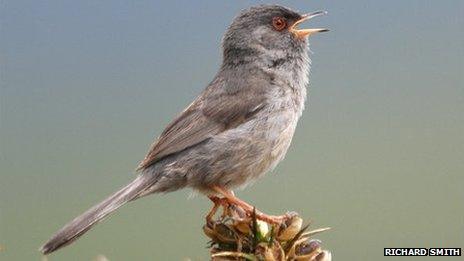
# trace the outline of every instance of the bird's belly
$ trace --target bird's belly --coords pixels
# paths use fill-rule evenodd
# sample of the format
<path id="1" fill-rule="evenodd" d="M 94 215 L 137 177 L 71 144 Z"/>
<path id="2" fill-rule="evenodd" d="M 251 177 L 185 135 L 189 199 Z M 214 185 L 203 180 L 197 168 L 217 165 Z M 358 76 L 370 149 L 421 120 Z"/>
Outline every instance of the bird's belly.
<path id="1" fill-rule="evenodd" d="M 290 145 L 299 115 L 289 111 L 282 113 L 272 113 L 259 117 L 259 120 L 251 121 L 212 137 L 206 141 L 190 148 L 180 153 L 167 158 L 157 165 L 162 176 L 162 180 L 171 191 L 187 186 L 205 193 L 209 193 L 212 186 L 220 186 L 231 189 L 243 187 L 251 183 L 276 166 L 284 157 Z"/>
<path id="2" fill-rule="evenodd" d="M 211 146 L 209 152 L 214 151 L 214 155 L 209 163 L 209 174 L 202 177 L 201 184 L 213 184 L 226 187 L 232 189 L 239 187 L 243 187 L 251 183 L 275 167 L 284 157 L 290 145 L 295 129 L 297 121 L 297 116 L 292 114 L 280 115 L 269 115 L 266 121 L 254 122 L 224 134 L 216 138 L 211 144 L 218 143 Z"/>

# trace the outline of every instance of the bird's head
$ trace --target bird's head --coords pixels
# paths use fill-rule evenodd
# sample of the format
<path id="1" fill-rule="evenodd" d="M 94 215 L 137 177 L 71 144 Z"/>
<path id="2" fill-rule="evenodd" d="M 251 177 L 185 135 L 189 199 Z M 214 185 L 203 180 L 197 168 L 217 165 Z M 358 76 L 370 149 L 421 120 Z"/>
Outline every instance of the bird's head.
<path id="1" fill-rule="evenodd" d="M 225 62 L 234 64 L 243 63 L 256 58 L 275 59 L 291 58 L 300 54 L 306 52 L 307 41 L 308 37 L 316 33 L 328 31 L 327 29 L 318 28 L 316 29 L 299 29 L 299 25 L 303 22 L 317 16 L 325 14 L 327 12 L 321 11 L 308 14 L 300 14 L 292 10 L 282 6 L 276 5 L 260 5 L 242 11 L 233 21 L 226 32 L 223 39 L 223 49 Z"/>

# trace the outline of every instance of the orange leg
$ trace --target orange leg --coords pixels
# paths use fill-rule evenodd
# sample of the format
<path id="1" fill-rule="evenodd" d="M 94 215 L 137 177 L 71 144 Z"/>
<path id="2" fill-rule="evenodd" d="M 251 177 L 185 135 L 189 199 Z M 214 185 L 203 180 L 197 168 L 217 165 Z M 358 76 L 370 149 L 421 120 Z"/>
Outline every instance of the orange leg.
<path id="1" fill-rule="evenodd" d="M 210 211 L 207 215 L 206 217 L 206 221 L 208 224 L 212 222 L 213 217 L 217 211 L 221 203 L 219 198 L 214 196 L 208 196 L 208 197 L 214 204 L 213 208 Z"/>
<path id="2" fill-rule="evenodd" d="M 214 205 L 206 217 L 206 221 L 209 222 L 211 222 L 212 221 L 214 216 L 221 205 L 224 209 L 224 211 L 222 215 L 223 217 L 227 214 L 225 214 L 226 208 L 228 203 L 226 202 L 225 198 L 221 198 L 216 196 L 214 196 L 211 195 L 207 197 L 212 201 Z"/>
<path id="3" fill-rule="evenodd" d="M 215 186 L 211 188 L 216 192 L 221 195 L 227 200 L 229 204 L 232 204 L 238 206 L 244 210 L 247 214 L 251 216 L 255 211 L 256 215 L 256 219 L 257 218 L 268 223 L 277 224 L 279 224 L 286 219 L 286 215 L 278 216 L 273 216 L 265 214 L 257 210 L 252 206 L 244 201 L 238 198 L 234 195 L 233 191 L 225 189 L 221 187 Z M 211 196 L 209 197 L 212 201 L 213 200 Z"/>

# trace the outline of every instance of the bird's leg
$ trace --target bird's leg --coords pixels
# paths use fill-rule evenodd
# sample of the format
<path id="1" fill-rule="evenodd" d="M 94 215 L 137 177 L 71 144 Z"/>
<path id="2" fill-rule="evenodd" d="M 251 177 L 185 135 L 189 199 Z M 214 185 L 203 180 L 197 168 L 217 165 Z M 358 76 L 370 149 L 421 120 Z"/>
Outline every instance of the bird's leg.
<path id="1" fill-rule="evenodd" d="M 225 198 L 221 198 L 216 196 L 210 195 L 208 197 L 213 203 L 214 204 L 212 208 L 209 212 L 206 217 L 206 221 L 209 222 L 211 222 L 219 207 L 222 206 L 223 208 L 223 210 L 222 217 L 226 216 L 226 211 L 228 203 Z"/>
<path id="2" fill-rule="evenodd" d="M 279 224 L 287 218 L 287 215 L 277 216 L 268 215 L 261 212 L 257 210 L 252 206 L 244 201 L 238 198 L 234 195 L 233 191 L 217 186 L 213 186 L 212 189 L 217 193 L 223 196 L 228 202 L 230 204 L 238 206 L 244 210 L 249 216 L 252 216 L 254 211 L 255 213 L 257 218 L 268 223 L 275 224 Z"/>
<path id="3" fill-rule="evenodd" d="M 217 186 L 214 186 L 213 189 L 215 191 L 219 194 L 223 196 L 228 202 L 238 206 L 244 209 L 245 210 L 253 210 L 254 207 L 242 200 L 236 197 L 233 191 L 232 190 L 228 190 Z"/>
<path id="4" fill-rule="evenodd" d="M 208 196 L 208 197 L 213 203 L 214 204 L 212 208 L 209 212 L 206 217 L 206 223 L 209 224 L 212 222 L 213 218 L 217 211 L 217 210 L 221 204 L 220 202 L 220 198 L 219 198 L 215 196 Z"/>

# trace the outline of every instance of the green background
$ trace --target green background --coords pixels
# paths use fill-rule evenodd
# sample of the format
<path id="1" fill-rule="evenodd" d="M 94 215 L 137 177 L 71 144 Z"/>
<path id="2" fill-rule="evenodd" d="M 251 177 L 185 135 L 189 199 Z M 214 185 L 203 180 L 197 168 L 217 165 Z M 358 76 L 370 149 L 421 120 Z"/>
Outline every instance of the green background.
<path id="1" fill-rule="evenodd" d="M 325 247 L 332 251 L 335 260 L 396 260 L 400 258 L 383 257 L 383 247 L 464 247 L 464 1 L 399 0 L 385 1 L 312 1 L 276 1 L 287 6 L 306 12 L 322 9 L 329 11 L 329 15 L 304 24 L 331 28 L 331 32 L 315 36 L 311 40 L 313 65 L 309 101 L 286 159 L 270 174 L 238 195 L 266 212 L 276 214 L 293 209 L 313 221 L 313 228 L 331 225 L 334 229 L 319 236 Z M 222 33 L 238 11 L 258 2 L 251 1 L 39 1 L 8 0 L 0 3 L 1 124 L 0 129 L 0 244 L 6 249 L 0 253 L 0 260 L 41 260 L 37 248 L 65 223 L 131 180 L 134 168 L 143 157 L 152 141 L 175 114 L 182 110 L 214 76 L 221 59 L 219 47 Z M 91 260 L 100 253 L 112 260 L 207 260 L 206 240 L 201 231 L 204 215 L 211 205 L 203 196 L 187 199 L 190 191 L 184 190 L 170 194 L 148 197 L 125 207 L 71 246 L 50 256 L 49 260 Z"/>

